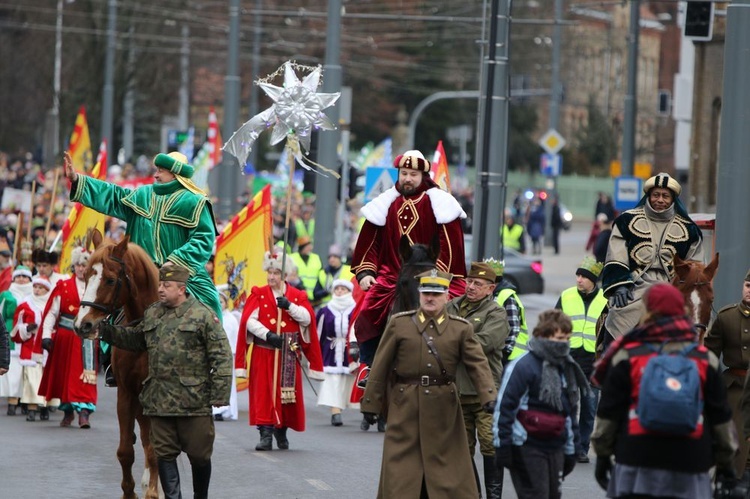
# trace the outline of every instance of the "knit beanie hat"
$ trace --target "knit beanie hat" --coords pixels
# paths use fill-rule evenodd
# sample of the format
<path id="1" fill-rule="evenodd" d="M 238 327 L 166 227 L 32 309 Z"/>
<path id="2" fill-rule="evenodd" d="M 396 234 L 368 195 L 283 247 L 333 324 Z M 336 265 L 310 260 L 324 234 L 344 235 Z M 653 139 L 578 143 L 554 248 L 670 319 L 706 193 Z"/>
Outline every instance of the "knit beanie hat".
<path id="1" fill-rule="evenodd" d="M 666 283 L 657 283 L 647 290 L 645 303 L 647 311 L 659 314 L 663 316 L 680 316 L 685 314 L 685 304 L 683 295 L 677 288 L 670 284 Z"/>
<path id="2" fill-rule="evenodd" d="M 603 268 L 603 264 L 601 262 L 597 262 L 595 258 L 591 256 L 586 256 L 583 260 L 576 271 L 576 275 L 580 275 L 587 278 L 593 282 L 596 283 L 601 272 Z"/>
<path id="3" fill-rule="evenodd" d="M 15 269 L 12 274 L 12 279 L 14 279 L 19 276 L 24 276 L 30 279 L 34 278 L 33 277 L 31 270 L 27 267 L 23 265 L 18 265 Z"/>

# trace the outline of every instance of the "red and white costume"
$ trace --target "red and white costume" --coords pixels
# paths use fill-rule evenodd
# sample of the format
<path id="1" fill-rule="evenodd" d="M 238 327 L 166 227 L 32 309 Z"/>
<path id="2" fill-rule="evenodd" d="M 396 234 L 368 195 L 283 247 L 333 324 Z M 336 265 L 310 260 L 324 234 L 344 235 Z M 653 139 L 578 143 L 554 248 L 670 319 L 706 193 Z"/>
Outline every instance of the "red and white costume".
<path id="1" fill-rule="evenodd" d="M 23 383 L 21 403 L 30 404 L 45 405 L 46 399 L 38 393 L 43 373 L 43 362 L 41 357 L 33 355 L 34 338 L 40 331 L 43 311 L 50 296 L 51 285 L 47 279 L 38 277 L 33 280 L 33 284 L 41 284 L 47 287 L 48 293 L 37 297 L 32 293 L 28 295 L 18 304 L 14 316 L 14 326 L 11 332 L 11 339 L 20 345 L 20 362 L 23 369 Z M 29 332 L 28 325 L 34 324 L 38 327 Z"/>

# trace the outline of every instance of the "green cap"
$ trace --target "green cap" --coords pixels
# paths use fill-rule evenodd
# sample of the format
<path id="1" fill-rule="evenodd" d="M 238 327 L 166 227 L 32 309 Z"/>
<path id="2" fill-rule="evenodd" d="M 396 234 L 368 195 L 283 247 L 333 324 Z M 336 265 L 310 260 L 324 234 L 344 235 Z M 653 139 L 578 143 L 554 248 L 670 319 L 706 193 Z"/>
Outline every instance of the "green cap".
<path id="1" fill-rule="evenodd" d="M 186 156 L 178 152 L 172 152 L 168 154 L 158 153 L 154 159 L 154 165 L 160 168 L 163 168 L 168 170 L 175 174 L 189 179 L 193 176 L 195 169 L 192 165 L 188 164 Z"/>

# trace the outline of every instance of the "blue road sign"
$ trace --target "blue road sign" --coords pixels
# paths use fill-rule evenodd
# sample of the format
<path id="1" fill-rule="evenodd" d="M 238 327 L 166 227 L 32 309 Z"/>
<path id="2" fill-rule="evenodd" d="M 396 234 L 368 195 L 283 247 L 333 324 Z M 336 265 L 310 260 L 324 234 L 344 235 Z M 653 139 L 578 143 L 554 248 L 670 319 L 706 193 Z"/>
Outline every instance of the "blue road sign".
<path id="1" fill-rule="evenodd" d="M 546 176 L 553 177 L 559 176 L 562 171 L 562 156 L 558 154 L 545 154 L 540 155 L 540 169 L 542 174 Z"/>
<path id="2" fill-rule="evenodd" d="M 643 180 L 637 177 L 627 176 L 616 177 L 615 179 L 614 205 L 616 210 L 621 211 L 634 208 L 640 200 L 643 194 L 642 192 Z"/>
<path id="3" fill-rule="evenodd" d="M 398 169 L 390 167 L 380 167 L 368 166 L 366 169 L 364 194 L 366 202 L 370 201 L 396 184 L 398 177 Z"/>

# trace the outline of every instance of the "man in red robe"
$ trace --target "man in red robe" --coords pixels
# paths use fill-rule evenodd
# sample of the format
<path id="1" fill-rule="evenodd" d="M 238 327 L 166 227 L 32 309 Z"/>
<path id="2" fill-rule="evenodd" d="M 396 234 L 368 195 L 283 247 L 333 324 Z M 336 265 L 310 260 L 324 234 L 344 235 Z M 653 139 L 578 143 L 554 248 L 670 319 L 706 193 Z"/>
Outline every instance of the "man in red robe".
<path id="1" fill-rule="evenodd" d="M 395 159 L 394 164 L 399 170 L 398 183 L 361 208 L 361 213 L 365 219 L 355 247 L 352 264 L 352 269 L 365 295 L 356 310 L 355 334 L 360 347 L 360 362 L 370 366 L 388 318 L 393 303 L 397 279 L 401 266 L 398 249 L 401 236 L 406 235 L 412 244 L 429 244 L 435 234 L 440 236 L 440 253 L 436 266 L 438 270 L 453 274 L 454 278 L 450 285 L 450 297 L 461 296 L 465 290 L 464 277 L 466 273 L 463 235 L 460 219 L 467 217 L 457 200 L 449 193 L 440 189 L 429 176 L 430 164 L 419 151 L 408 151 Z"/>
<path id="2" fill-rule="evenodd" d="M 90 428 L 89 415 L 96 410 L 97 393 L 96 376 L 96 346 L 92 340 L 82 340 L 74 331 L 74 322 L 80 306 L 80 300 L 85 287 L 84 274 L 89 254 L 77 247 L 71 258 L 75 276 L 59 281 L 55 286 L 47 302 L 42 318 L 42 333 L 35 336 L 34 352 L 39 355 L 46 349 L 49 353 L 38 392 L 48 401 L 56 398 L 61 400 L 60 408 L 65 414 L 60 426 L 66 427 L 72 424 L 76 411 L 79 415 L 79 427 L 83 429 Z"/>
<path id="3" fill-rule="evenodd" d="M 310 363 L 310 378 L 323 380 L 323 367 L 314 314 L 306 293 L 286 284 L 284 280 L 293 264 L 287 255 L 282 278 L 282 253 L 265 253 L 263 268 L 267 273 L 267 286 L 253 288 L 245 306 L 241 320 L 236 353 L 235 366 L 238 378 L 249 378 L 249 425 L 259 427 L 260 441 L 256 447 L 259 452 L 272 449 L 272 437 L 276 437 L 278 449 L 288 449 L 287 429 L 303 432 L 305 428 L 305 415 L 302 385 L 302 368 L 299 357 L 300 349 Z M 248 368 L 247 354 L 248 345 L 253 345 Z"/>

